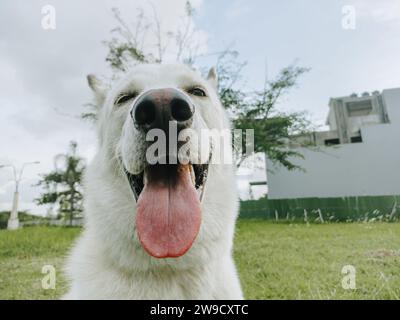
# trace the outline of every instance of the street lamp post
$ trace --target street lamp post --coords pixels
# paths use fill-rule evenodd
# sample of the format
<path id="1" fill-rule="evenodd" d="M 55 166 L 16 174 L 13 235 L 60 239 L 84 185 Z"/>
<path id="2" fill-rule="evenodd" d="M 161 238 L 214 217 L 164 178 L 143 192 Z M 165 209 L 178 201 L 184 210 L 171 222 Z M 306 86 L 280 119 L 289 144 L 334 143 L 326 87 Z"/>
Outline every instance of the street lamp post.
<path id="1" fill-rule="evenodd" d="M 7 227 L 8 230 L 15 230 L 19 228 L 18 210 L 19 200 L 19 185 L 21 181 L 24 169 L 27 165 L 37 164 L 40 162 L 37 161 L 33 162 L 29 162 L 23 163 L 23 164 L 18 174 L 17 173 L 16 167 L 13 165 L 0 165 L 0 168 L 8 167 L 12 167 L 15 185 L 15 189 L 13 197 L 13 201 L 12 208 L 8 222 Z"/>

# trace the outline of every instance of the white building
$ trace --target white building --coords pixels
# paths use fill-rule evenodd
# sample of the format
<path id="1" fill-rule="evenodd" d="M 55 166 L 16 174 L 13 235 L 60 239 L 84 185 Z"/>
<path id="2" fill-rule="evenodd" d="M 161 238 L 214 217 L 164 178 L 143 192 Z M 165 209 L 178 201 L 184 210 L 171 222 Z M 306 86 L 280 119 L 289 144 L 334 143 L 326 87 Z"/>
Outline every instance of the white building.
<path id="1" fill-rule="evenodd" d="M 348 197 L 355 196 L 373 196 L 400 195 L 400 87 L 370 94 L 365 93 L 360 96 L 354 95 L 331 99 L 329 103 L 329 113 L 327 119 L 327 124 L 331 130 L 323 132 L 316 132 L 306 137 L 300 138 L 307 140 L 316 146 L 316 148 L 299 148 L 299 152 L 304 155 L 304 159 L 292 159 L 293 162 L 301 166 L 305 171 L 289 171 L 280 165 L 275 165 L 267 158 L 267 167 L 268 199 L 275 199 Z"/>

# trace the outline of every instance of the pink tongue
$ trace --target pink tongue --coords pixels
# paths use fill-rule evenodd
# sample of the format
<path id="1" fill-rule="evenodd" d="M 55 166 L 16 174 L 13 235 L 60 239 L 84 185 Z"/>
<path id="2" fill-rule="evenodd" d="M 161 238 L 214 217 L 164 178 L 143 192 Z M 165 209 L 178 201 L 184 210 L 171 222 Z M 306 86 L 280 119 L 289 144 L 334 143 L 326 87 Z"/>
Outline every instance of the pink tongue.
<path id="1" fill-rule="evenodd" d="M 189 168 L 186 166 L 180 168 L 178 175 L 179 175 L 177 183 L 172 186 L 162 183 L 149 181 L 145 186 L 139 197 L 137 204 L 137 210 L 136 225 L 139 238 L 142 245 L 149 254 L 157 258 L 178 257 L 184 254 L 189 250 L 199 231 L 201 216 L 200 202 L 196 190 L 191 181 Z"/>

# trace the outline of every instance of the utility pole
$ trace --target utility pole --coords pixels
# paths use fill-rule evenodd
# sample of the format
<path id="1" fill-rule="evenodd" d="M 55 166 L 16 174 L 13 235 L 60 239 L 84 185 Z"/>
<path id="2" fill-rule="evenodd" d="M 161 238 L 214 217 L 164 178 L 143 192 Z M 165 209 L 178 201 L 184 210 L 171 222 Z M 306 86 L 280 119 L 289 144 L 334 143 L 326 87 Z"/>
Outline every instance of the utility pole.
<path id="1" fill-rule="evenodd" d="M 13 173 L 15 186 L 15 191 L 14 191 L 12 207 L 10 215 L 7 226 L 8 231 L 9 230 L 15 230 L 19 228 L 18 208 L 19 202 L 19 185 L 21 181 L 24 169 L 26 166 L 34 164 L 40 164 L 38 163 L 40 162 L 37 161 L 33 162 L 29 162 L 23 163 L 23 164 L 18 174 L 17 173 L 16 167 L 13 165 L 0 165 L 0 169 L 6 167 L 10 167 L 13 169 Z"/>

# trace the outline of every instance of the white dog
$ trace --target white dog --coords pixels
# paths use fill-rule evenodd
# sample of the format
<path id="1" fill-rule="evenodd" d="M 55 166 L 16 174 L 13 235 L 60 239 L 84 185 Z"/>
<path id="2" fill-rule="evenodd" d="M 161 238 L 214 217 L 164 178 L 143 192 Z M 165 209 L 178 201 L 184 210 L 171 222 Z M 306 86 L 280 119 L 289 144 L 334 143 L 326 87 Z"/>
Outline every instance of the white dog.
<path id="1" fill-rule="evenodd" d="M 199 73 L 184 65 L 139 65 L 110 90 L 106 90 L 98 79 L 88 75 L 89 86 L 94 90 L 99 108 L 97 124 L 99 145 L 97 154 L 87 169 L 85 177 L 85 228 L 72 251 L 66 269 L 67 274 L 71 281 L 71 288 L 64 299 L 243 299 L 242 292 L 232 256 L 232 246 L 238 207 L 234 169 L 233 164 L 207 164 L 216 156 L 212 144 L 212 139 L 203 139 L 199 147 L 189 138 L 190 152 L 186 154 L 187 165 L 180 157 L 177 164 L 150 164 L 148 157 L 151 143 L 147 142 L 146 137 L 152 129 L 166 130 L 166 123 L 175 123 L 178 133 L 187 128 L 198 133 L 204 129 L 230 129 L 229 121 L 216 93 L 217 78 L 214 68 L 210 70 L 207 81 Z M 172 159 L 171 149 L 165 153 L 155 153 L 159 160 L 164 157 Z M 172 145 L 171 136 L 167 133 L 167 146 Z"/>

